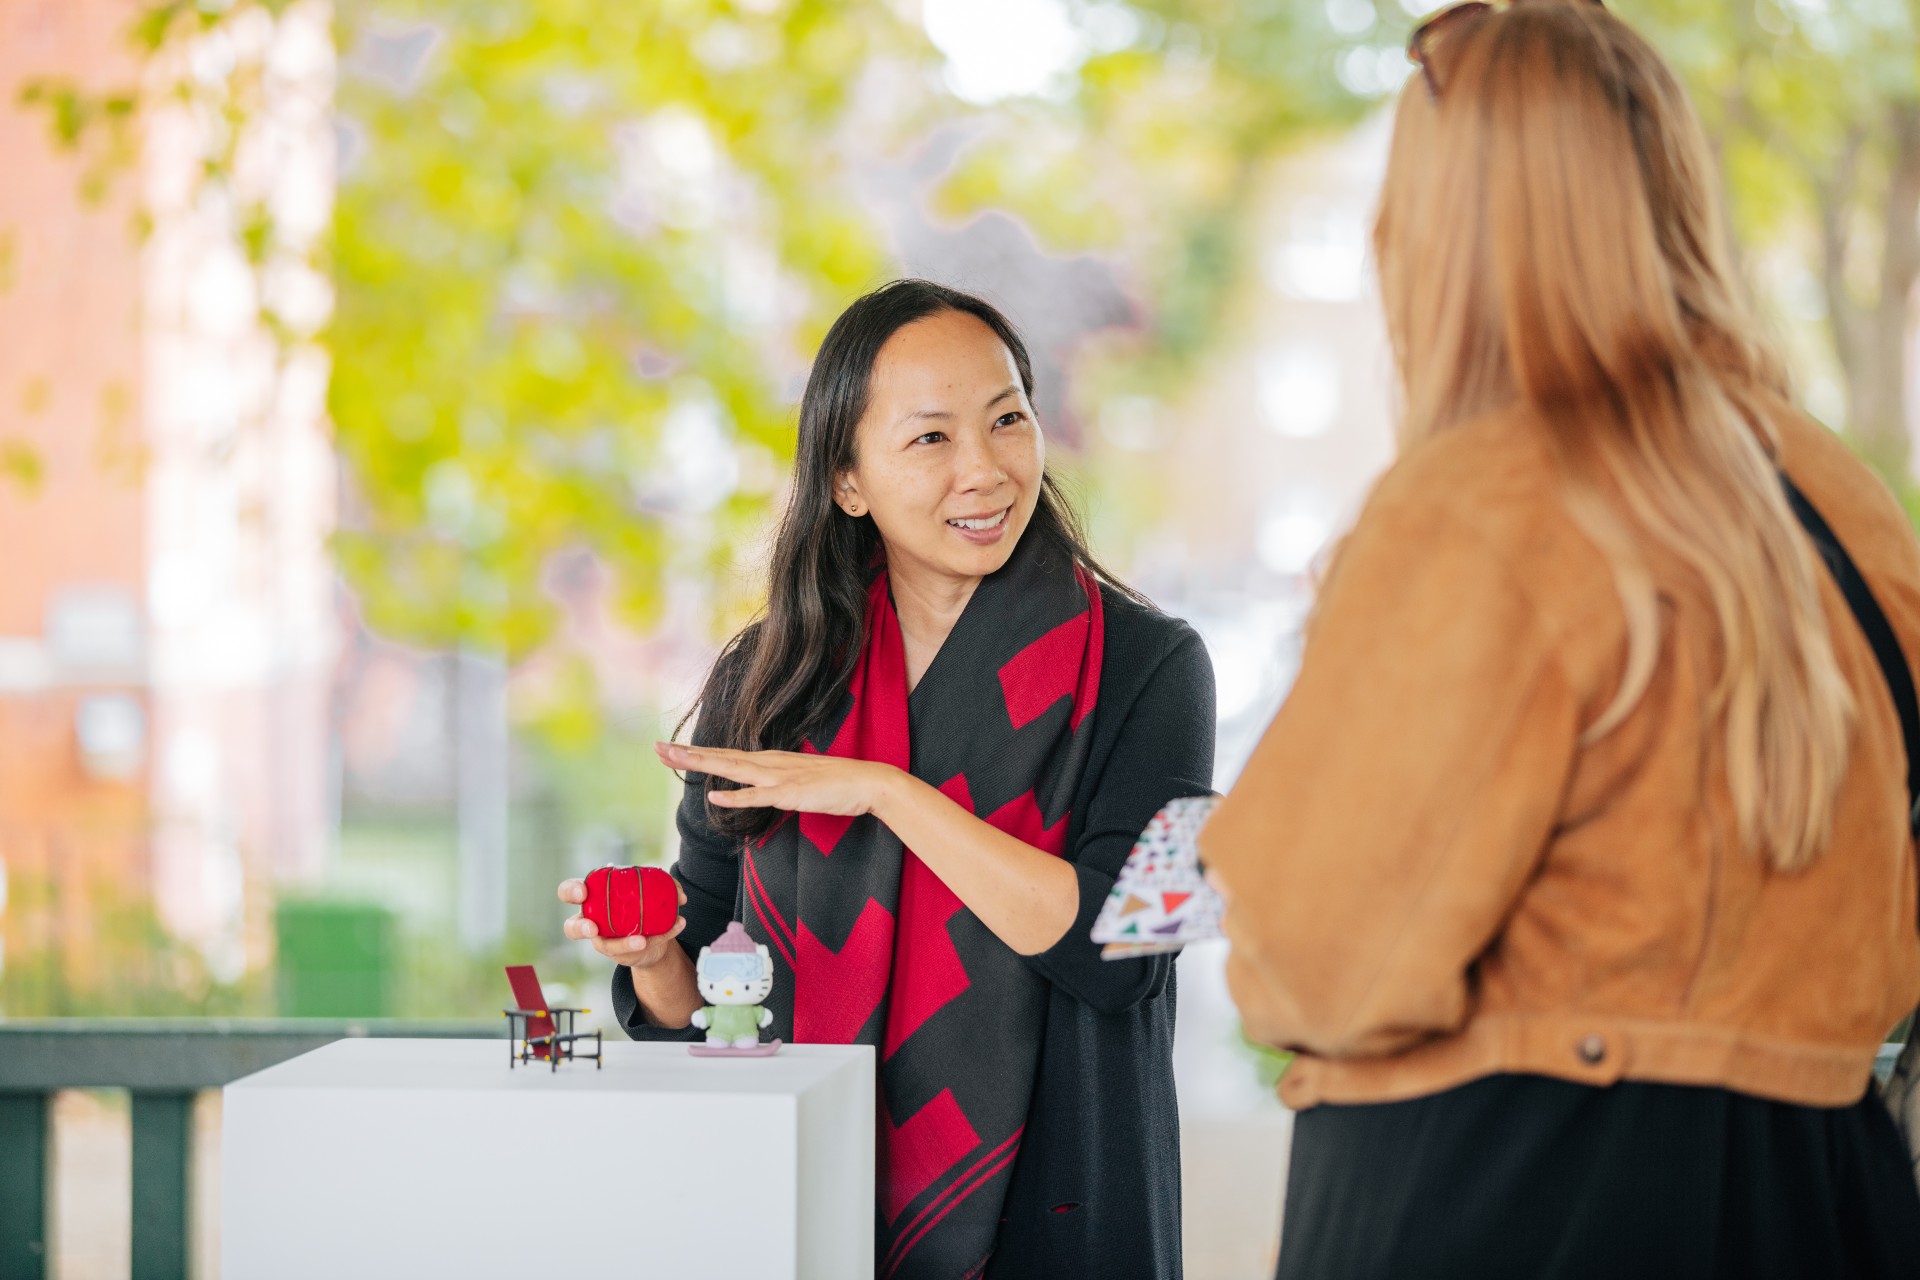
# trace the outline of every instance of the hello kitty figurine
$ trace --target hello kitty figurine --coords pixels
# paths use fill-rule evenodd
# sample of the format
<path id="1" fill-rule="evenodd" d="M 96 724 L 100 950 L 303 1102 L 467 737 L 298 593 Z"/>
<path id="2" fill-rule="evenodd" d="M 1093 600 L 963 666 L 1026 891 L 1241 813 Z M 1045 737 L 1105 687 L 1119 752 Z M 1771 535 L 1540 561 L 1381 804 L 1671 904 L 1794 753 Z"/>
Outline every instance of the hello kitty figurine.
<path id="1" fill-rule="evenodd" d="M 691 1025 L 706 1032 L 705 1043 L 689 1046 L 694 1056 L 771 1056 L 782 1046 L 779 1039 L 762 1045 L 758 1032 L 773 1021 L 773 1013 L 762 1005 L 773 986 L 773 964 L 767 946 L 755 944 L 740 922 L 734 920 L 714 943 L 702 947 L 695 967 L 699 993 L 709 1004 L 691 1014 Z"/>

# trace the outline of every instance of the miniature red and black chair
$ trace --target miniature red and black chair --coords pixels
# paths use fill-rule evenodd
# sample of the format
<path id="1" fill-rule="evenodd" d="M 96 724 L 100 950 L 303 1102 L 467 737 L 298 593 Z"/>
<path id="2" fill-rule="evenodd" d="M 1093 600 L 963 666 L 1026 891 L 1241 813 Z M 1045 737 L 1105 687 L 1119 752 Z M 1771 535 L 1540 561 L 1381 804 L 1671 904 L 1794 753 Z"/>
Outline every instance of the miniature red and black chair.
<path id="1" fill-rule="evenodd" d="M 551 1070 L 556 1071 L 560 1060 L 591 1057 L 599 1070 L 602 1054 L 601 1031 L 575 1032 L 574 1018 L 590 1009 L 548 1005 L 532 965 L 518 965 L 505 968 L 517 1007 L 503 1008 L 503 1015 L 509 1018 L 510 1069 L 531 1059 L 549 1060 Z M 577 1043 L 589 1039 L 595 1043 L 594 1053 L 589 1056 L 581 1052 Z M 556 1016 L 564 1029 L 556 1025 Z"/>

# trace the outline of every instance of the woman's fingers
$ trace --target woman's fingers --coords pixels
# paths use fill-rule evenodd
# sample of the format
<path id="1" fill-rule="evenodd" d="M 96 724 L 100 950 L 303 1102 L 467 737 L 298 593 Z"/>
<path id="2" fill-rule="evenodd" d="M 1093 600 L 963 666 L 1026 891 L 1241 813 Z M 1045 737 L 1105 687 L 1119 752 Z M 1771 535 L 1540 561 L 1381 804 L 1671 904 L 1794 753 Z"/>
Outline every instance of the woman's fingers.
<path id="1" fill-rule="evenodd" d="M 708 793 L 709 799 L 720 807 L 742 808 L 763 807 L 786 808 L 791 806 L 782 802 L 786 799 L 783 787 L 751 786 L 730 790 L 715 790 Z"/>
<path id="2" fill-rule="evenodd" d="M 662 960 L 670 951 L 669 943 L 683 932 L 686 926 L 685 917 L 677 917 L 673 927 L 665 933 L 650 938 L 638 935 L 627 938 L 606 939 L 600 938 L 592 939 L 593 945 L 606 959 L 635 968 L 646 968 Z"/>
<path id="3" fill-rule="evenodd" d="M 664 934 L 656 935 L 651 939 L 644 935 L 608 938 L 601 937 L 594 922 L 582 916 L 574 916 L 563 923 L 563 932 L 569 939 L 592 941 L 597 949 L 610 958 L 623 959 L 644 952 L 651 941 L 674 937 L 685 927 L 685 917 L 677 917 L 674 927 Z"/>
<path id="4" fill-rule="evenodd" d="M 676 917 L 675 923 L 666 933 L 649 937 L 642 935 L 614 938 L 599 937 L 592 923 L 576 917 L 565 925 L 567 936 L 589 941 L 602 956 L 618 963 L 644 967 L 653 963 L 667 952 L 664 944 L 679 936 L 686 927 L 685 917 Z"/>
<path id="5" fill-rule="evenodd" d="M 674 743 L 656 742 L 656 750 L 662 757 L 674 762 L 685 762 L 702 766 L 720 762 L 735 762 L 756 757 L 775 757 L 790 754 L 781 752 L 752 752 L 726 748 L 700 747 Z"/>
<path id="6" fill-rule="evenodd" d="M 667 743 L 656 743 L 656 750 L 664 762 L 674 767 L 745 783 L 763 784 L 781 779 L 795 767 L 818 763 L 820 758 L 797 753 L 770 751 L 752 752 L 718 748 L 696 748 Z"/>
<path id="7" fill-rule="evenodd" d="M 619 963 L 631 963 L 644 951 L 648 939 L 637 935 L 633 937 L 619 938 L 608 938 L 594 937 L 589 939 L 600 954 Z"/>
<path id="8" fill-rule="evenodd" d="M 739 757 L 748 754 L 725 749 L 692 747 L 679 744 L 656 742 L 656 751 L 663 761 L 674 767 L 697 772 L 710 772 L 720 765 L 737 762 Z"/>
<path id="9" fill-rule="evenodd" d="M 587 900 L 587 893 L 584 881 L 579 879 L 568 879 L 561 882 L 558 887 L 557 894 L 559 900 L 571 904 L 581 904 Z"/>
<path id="10" fill-rule="evenodd" d="M 714 759 L 701 759 L 686 766 L 694 772 L 746 784 L 765 784 L 775 782 L 783 777 L 783 771 L 779 766 L 743 755 L 736 758 Z"/>
<path id="11" fill-rule="evenodd" d="M 638 964 L 643 967 L 657 963 L 665 958 L 669 952 L 676 949 L 668 945 L 684 931 L 686 924 L 684 917 L 677 917 L 673 926 L 665 933 L 653 938 Z"/>

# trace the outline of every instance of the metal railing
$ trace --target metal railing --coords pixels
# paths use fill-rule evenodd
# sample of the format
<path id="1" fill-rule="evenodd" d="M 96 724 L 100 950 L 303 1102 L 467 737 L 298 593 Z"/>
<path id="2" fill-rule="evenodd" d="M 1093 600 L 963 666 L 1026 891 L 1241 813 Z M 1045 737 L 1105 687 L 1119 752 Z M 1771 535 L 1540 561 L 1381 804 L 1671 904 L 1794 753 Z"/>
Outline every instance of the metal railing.
<path id="1" fill-rule="evenodd" d="M 125 1089 L 131 1094 L 132 1165 L 131 1272 L 133 1280 L 188 1280 L 190 1230 L 189 1176 L 192 1165 L 192 1109 L 196 1095 L 341 1039 L 360 1036 L 423 1038 L 502 1038 L 501 1022 L 418 1022 L 316 1019 L 204 1020 L 142 1019 L 0 1020 L 0 1280 L 44 1280 L 48 1272 L 48 1208 L 51 1189 L 51 1105 L 54 1094 L 65 1089 Z"/>

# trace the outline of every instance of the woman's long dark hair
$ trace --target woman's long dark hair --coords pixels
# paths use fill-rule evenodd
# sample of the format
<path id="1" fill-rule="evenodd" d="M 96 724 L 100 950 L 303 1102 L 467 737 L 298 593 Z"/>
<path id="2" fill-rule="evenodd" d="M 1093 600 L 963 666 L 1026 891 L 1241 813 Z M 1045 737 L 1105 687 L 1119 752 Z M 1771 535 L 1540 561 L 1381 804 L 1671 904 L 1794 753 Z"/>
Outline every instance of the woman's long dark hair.
<path id="1" fill-rule="evenodd" d="M 1011 354 L 1030 402 L 1034 391 L 1030 354 L 1016 329 L 997 309 L 979 298 L 923 280 L 898 279 L 858 299 L 835 321 L 815 358 L 801 404 L 792 492 L 775 537 L 766 613 L 732 639 L 713 666 L 695 707 L 702 715 L 702 738 L 714 745 L 746 750 L 796 750 L 839 709 L 863 644 L 868 587 L 881 554 L 881 539 L 870 516 L 851 517 L 832 500 L 833 485 L 856 464 L 856 429 L 867 408 L 872 370 L 883 345 L 904 326 L 946 312 L 970 313 L 991 328 Z M 1049 542 L 1128 597 L 1141 598 L 1100 566 L 1089 552 L 1083 531 L 1051 472 L 1043 475 L 1033 520 L 1021 536 Z M 785 816 L 779 810 L 724 810 L 708 805 L 708 817 L 717 832 L 738 838 L 762 836 Z"/>

